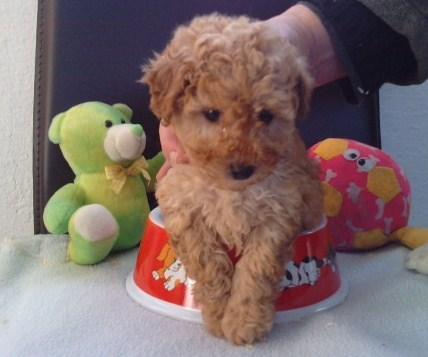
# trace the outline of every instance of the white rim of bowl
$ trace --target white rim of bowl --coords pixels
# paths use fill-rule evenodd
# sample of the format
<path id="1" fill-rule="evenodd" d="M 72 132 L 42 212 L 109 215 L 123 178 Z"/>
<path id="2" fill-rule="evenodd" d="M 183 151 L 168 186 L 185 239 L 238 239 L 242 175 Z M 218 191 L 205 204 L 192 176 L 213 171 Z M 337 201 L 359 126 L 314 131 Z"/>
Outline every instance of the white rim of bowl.
<path id="1" fill-rule="evenodd" d="M 152 222 L 156 225 L 162 228 L 164 228 L 164 220 L 159 206 L 157 206 L 150 212 L 149 217 Z"/>
<path id="2" fill-rule="evenodd" d="M 171 318 L 193 322 L 202 323 L 202 319 L 200 311 L 196 309 L 180 306 L 154 297 L 145 292 L 137 286 L 134 280 L 134 273 L 131 271 L 126 280 L 126 289 L 131 298 L 138 303 L 149 310 Z M 341 278 L 341 285 L 337 291 L 329 297 L 321 301 L 310 306 L 282 311 L 276 313 L 275 323 L 280 323 L 297 321 L 314 314 L 334 307 L 342 303 L 347 297 L 349 290 L 349 284 Z"/>

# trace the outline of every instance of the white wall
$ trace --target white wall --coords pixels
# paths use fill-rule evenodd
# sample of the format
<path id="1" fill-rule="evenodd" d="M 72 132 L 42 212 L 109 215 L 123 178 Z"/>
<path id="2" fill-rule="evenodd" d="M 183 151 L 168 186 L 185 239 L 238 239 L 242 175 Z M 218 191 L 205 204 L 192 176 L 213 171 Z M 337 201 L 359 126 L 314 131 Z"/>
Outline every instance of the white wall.
<path id="1" fill-rule="evenodd" d="M 32 123 L 35 40 L 37 0 L 0 0 L 0 169 L 0 239 L 7 236 L 30 235 L 33 229 L 32 206 Z M 382 136 L 384 149 L 393 155 L 409 175 L 413 187 L 414 197 L 414 205 L 412 223 L 416 225 L 428 225 L 426 215 L 428 205 L 428 83 L 422 86 L 407 87 L 385 86 L 381 92 Z"/>
<path id="2" fill-rule="evenodd" d="M 0 0 L 0 233 L 0 240 L 6 236 L 25 235 L 31 234 L 33 229 L 32 204 L 32 116 L 36 22 L 37 0 Z"/>
<path id="3" fill-rule="evenodd" d="M 392 155 L 395 159 L 402 167 L 407 174 L 411 183 L 413 192 L 413 203 L 411 220 L 410 225 L 428 226 L 428 106 L 428 80 L 424 84 L 417 86 L 400 87 L 391 85 L 385 85 L 382 89 L 380 94 L 381 106 L 381 128 L 383 149 Z"/>

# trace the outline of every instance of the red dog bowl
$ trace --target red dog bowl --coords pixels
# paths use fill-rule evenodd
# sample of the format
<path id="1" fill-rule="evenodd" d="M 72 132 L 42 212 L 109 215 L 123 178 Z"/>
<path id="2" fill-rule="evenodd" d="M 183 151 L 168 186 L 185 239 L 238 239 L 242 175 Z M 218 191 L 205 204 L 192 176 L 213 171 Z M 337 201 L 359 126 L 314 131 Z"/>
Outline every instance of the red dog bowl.
<path id="1" fill-rule="evenodd" d="M 312 231 L 303 232 L 296 240 L 294 244 L 295 251 L 293 260 L 284 267 L 284 276 L 280 284 L 282 292 L 276 303 L 277 312 L 276 317 L 277 322 L 296 320 L 316 312 L 330 308 L 342 302 L 348 293 L 347 285 L 341 280 L 335 257 L 331 237 L 325 220 L 319 227 Z M 126 283 L 127 290 L 131 297 L 146 308 L 171 317 L 200 322 L 202 321 L 200 311 L 194 302 L 192 292 L 193 280 L 186 276 L 185 268 L 170 245 L 168 236 L 164 228 L 162 215 L 157 207 L 151 212 L 139 252 L 135 269 L 129 276 Z"/>

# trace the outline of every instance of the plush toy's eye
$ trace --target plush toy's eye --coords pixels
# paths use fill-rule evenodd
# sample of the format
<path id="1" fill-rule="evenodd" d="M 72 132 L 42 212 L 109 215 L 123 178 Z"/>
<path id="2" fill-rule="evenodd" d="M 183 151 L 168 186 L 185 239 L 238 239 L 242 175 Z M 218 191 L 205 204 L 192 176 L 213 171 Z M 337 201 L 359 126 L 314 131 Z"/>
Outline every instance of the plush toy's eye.
<path id="1" fill-rule="evenodd" d="M 127 122 L 123 119 L 121 119 L 121 123 L 124 124 Z"/>
<path id="2" fill-rule="evenodd" d="M 111 120 L 106 120 L 105 123 L 105 127 L 110 128 L 113 124 Z"/>
<path id="3" fill-rule="evenodd" d="M 203 111 L 203 114 L 206 119 L 211 122 L 218 122 L 219 119 L 221 114 L 220 111 L 214 109 L 211 109 Z"/>
<path id="4" fill-rule="evenodd" d="M 365 157 L 358 159 L 357 164 L 359 173 L 360 172 L 368 172 L 372 171 L 375 167 L 377 163 L 377 162 L 374 158 L 370 158 Z"/>
<path id="5" fill-rule="evenodd" d="M 360 152 L 358 150 L 354 149 L 347 149 L 343 154 L 343 156 L 346 160 L 350 161 L 354 161 L 358 159 L 360 156 Z"/>
<path id="6" fill-rule="evenodd" d="M 260 121 L 267 125 L 271 123 L 274 117 L 274 116 L 271 111 L 264 109 L 259 112 L 258 117 Z"/>

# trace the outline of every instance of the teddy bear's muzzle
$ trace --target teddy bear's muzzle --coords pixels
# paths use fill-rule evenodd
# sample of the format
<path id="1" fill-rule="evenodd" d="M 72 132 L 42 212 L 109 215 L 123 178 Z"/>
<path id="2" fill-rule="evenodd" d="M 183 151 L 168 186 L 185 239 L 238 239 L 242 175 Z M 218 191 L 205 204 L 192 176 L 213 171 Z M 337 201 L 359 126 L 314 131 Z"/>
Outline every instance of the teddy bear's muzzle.
<path id="1" fill-rule="evenodd" d="M 107 154 L 113 161 L 120 162 L 134 160 L 141 156 L 145 148 L 146 142 L 146 137 L 143 130 L 139 124 L 126 124 L 122 125 L 114 126 L 108 130 L 106 138 L 105 137 L 104 147 Z"/>

